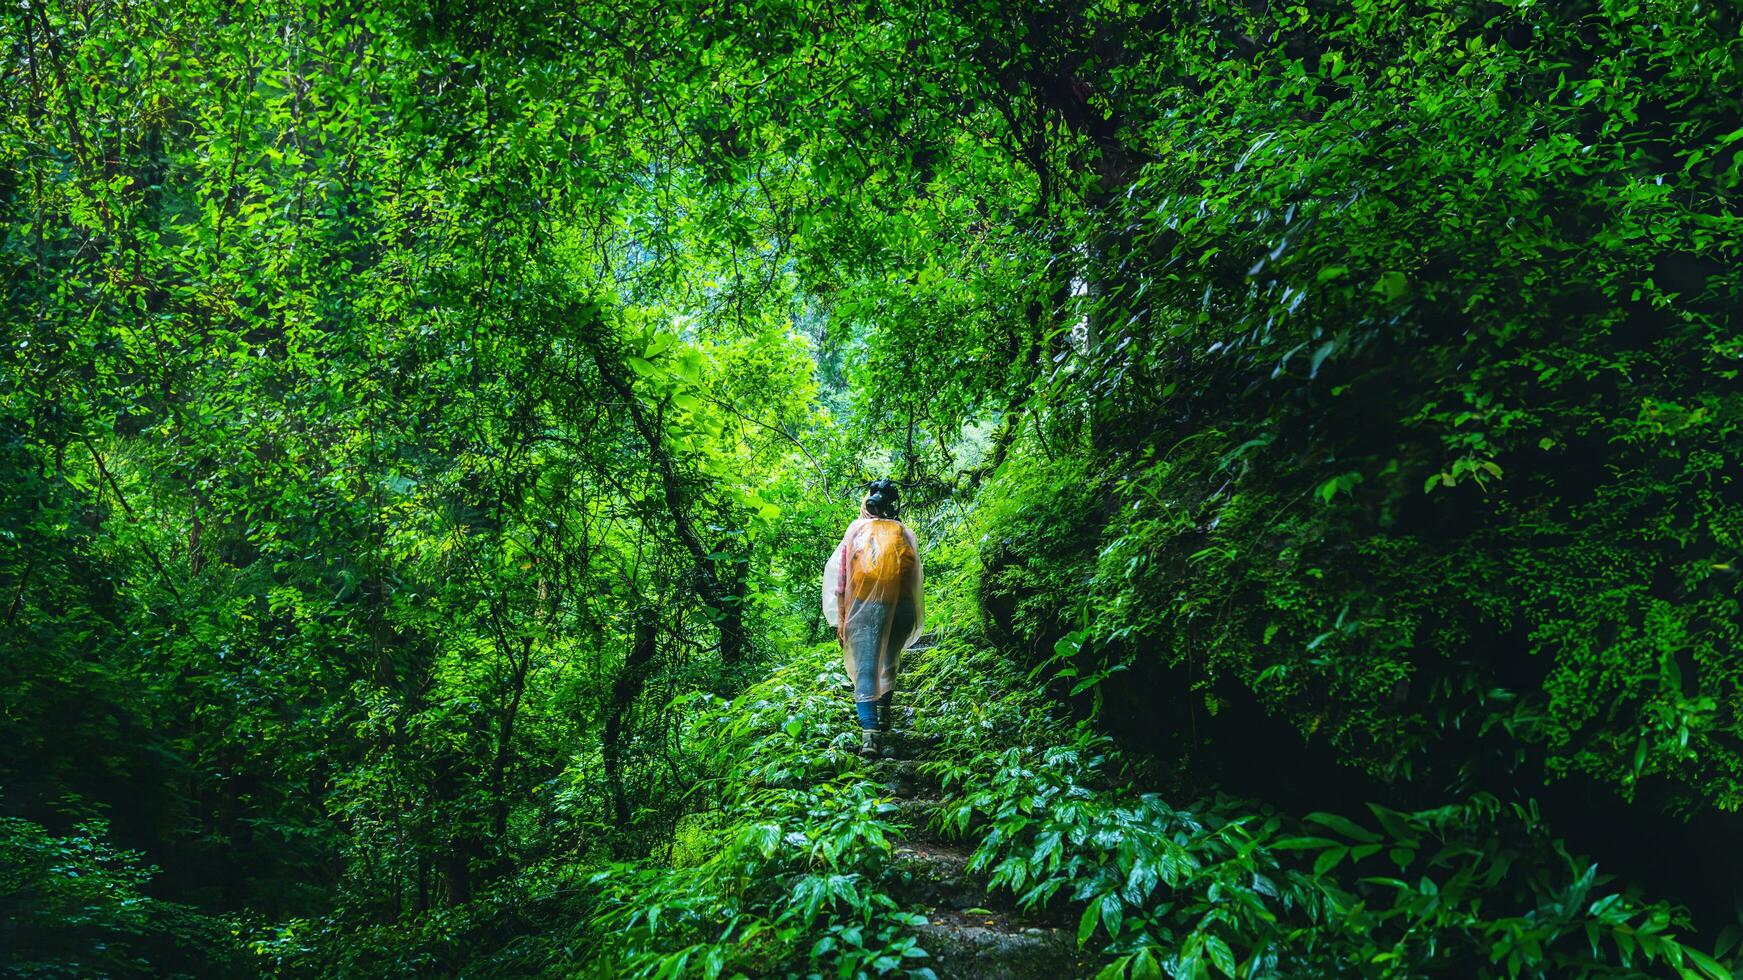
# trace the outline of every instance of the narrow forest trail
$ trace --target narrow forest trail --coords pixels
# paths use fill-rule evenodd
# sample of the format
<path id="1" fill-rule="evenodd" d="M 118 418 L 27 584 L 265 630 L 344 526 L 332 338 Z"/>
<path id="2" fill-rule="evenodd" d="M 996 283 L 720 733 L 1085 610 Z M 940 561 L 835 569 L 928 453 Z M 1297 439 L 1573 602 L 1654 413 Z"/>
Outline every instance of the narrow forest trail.
<path id="1" fill-rule="evenodd" d="M 1080 957 L 1058 908 L 1034 912 L 1020 911 L 1009 891 L 988 891 L 985 876 L 970 871 L 971 857 L 979 841 L 955 839 L 941 831 L 939 816 L 946 799 L 945 790 L 926 767 L 938 734 L 927 731 L 929 720 L 909 706 L 900 710 L 904 722 L 883 740 L 887 755 L 868 762 L 870 773 L 894 801 L 899 824 L 907 829 L 897 843 L 883 885 L 887 893 L 927 921 L 914 930 L 931 957 L 929 963 L 940 980 L 1037 980 L 1084 976 L 1088 961 Z M 922 654 L 929 647 L 924 640 L 911 651 Z"/>
<path id="2" fill-rule="evenodd" d="M 974 842 L 949 840 L 937 830 L 933 818 L 942 803 L 942 788 L 925 773 L 926 741 L 911 735 L 889 739 L 897 755 L 872 761 L 871 770 L 895 799 L 900 822 L 910 828 L 896 846 L 885 885 L 888 893 L 928 921 L 915 932 L 931 956 L 930 965 L 942 980 L 1031 980 L 1082 976 L 1082 965 L 1067 930 L 1054 917 L 1021 913 L 1008 895 L 988 891 L 982 877 L 968 872 Z"/>

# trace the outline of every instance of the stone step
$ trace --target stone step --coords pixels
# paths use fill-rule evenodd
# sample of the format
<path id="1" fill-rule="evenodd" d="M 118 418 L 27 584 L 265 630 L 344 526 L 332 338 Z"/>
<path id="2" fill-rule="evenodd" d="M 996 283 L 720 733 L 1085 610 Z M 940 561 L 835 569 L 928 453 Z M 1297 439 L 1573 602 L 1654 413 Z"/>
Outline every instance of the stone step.
<path id="1" fill-rule="evenodd" d="M 893 796 L 904 799 L 926 796 L 935 797 L 939 789 L 938 781 L 922 771 L 920 762 L 912 759 L 898 758 L 880 759 L 869 760 L 867 766 L 871 779 L 880 784 Z"/>
<path id="2" fill-rule="evenodd" d="M 934 909 L 927 912 L 928 924 L 914 928 L 918 940 L 932 956 L 927 962 L 941 980 L 1057 980 L 1084 976 L 1089 964 L 1081 960 L 1069 935 L 1064 929 L 1028 925 L 1002 912 L 968 912 Z"/>
<path id="3" fill-rule="evenodd" d="M 942 740 L 938 733 L 916 731 L 910 721 L 899 721 L 894 730 L 885 730 L 878 733 L 877 742 L 880 747 L 893 751 L 896 756 L 906 759 L 924 760 L 930 756 L 932 751 Z"/>
<path id="4" fill-rule="evenodd" d="M 885 781 L 900 779 L 912 783 L 920 783 L 930 780 L 921 770 L 921 763 L 913 758 L 893 757 L 871 759 L 868 766 L 874 778 Z"/>
<path id="5" fill-rule="evenodd" d="M 942 907 L 948 909 L 980 907 L 986 900 L 985 890 L 967 874 L 968 851 L 960 845 L 925 842 L 910 839 L 898 845 L 888 870 L 891 895 L 906 903 Z"/>
<path id="6" fill-rule="evenodd" d="M 929 793 L 916 795 L 901 801 L 898 805 L 899 820 L 909 828 L 903 837 L 908 840 L 929 843 L 942 843 L 952 840 L 941 827 L 936 825 L 936 819 L 943 806 L 943 799 Z"/>
<path id="7" fill-rule="evenodd" d="M 967 845 L 956 843 L 934 843 L 905 840 L 894 847 L 894 862 L 896 867 L 922 874 L 929 878 L 940 880 L 966 880 L 970 850 Z"/>
<path id="8" fill-rule="evenodd" d="M 901 901 L 935 906 L 946 910 L 991 909 L 1002 915 L 1020 916 L 1027 925 L 1062 927 L 1075 923 L 1077 911 L 1064 893 L 1055 894 L 1050 901 L 1032 908 L 1020 907 L 1017 894 L 1007 889 L 987 890 L 988 876 L 984 873 L 969 873 L 967 866 L 976 842 L 950 839 L 932 830 L 915 830 L 905 833 L 895 848 L 887 885 L 890 894 Z M 913 823 L 904 803 L 899 818 L 902 823 Z"/>
<path id="9" fill-rule="evenodd" d="M 897 846 L 889 869 L 888 892 L 900 901 L 948 910 L 991 909 L 1003 914 L 1018 912 L 1014 897 L 1007 891 L 988 893 L 985 875 L 968 873 L 967 866 L 973 846 L 963 843 L 910 836 Z"/>
<path id="10" fill-rule="evenodd" d="M 895 731 L 886 732 L 879 736 L 880 744 L 893 749 L 898 757 L 914 760 L 924 760 L 929 756 L 932 749 L 940 742 L 938 735 L 916 732 L 910 729 L 899 729 Z"/>

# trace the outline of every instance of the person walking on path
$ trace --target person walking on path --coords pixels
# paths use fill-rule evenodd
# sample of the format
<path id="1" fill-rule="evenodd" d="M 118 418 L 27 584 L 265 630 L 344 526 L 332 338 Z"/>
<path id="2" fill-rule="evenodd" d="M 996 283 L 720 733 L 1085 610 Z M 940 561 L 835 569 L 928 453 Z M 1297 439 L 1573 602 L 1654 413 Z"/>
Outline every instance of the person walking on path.
<path id="1" fill-rule="evenodd" d="M 923 570 L 914 533 L 899 520 L 899 487 L 891 480 L 880 480 L 870 483 L 858 518 L 849 525 L 838 548 L 827 561 L 823 575 L 822 602 L 826 622 L 836 627 L 848 675 L 853 681 L 856 709 L 862 733 L 862 754 L 876 755 L 879 734 L 891 728 L 893 692 L 901 652 L 916 642 L 923 629 Z"/>

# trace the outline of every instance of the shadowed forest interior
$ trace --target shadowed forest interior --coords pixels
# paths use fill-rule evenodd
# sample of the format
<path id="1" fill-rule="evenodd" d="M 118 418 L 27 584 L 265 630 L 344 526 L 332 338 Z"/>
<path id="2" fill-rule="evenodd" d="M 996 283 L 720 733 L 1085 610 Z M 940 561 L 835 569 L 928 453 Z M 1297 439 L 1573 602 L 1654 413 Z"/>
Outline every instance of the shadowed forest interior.
<path id="1" fill-rule="evenodd" d="M 1729 977 L 1743 966 L 1743 383 L 1743 11 L 1714 0 L 1045 0 L 424 2 L 19 0 L 0 15 L 0 976 L 1175 977 Z M 893 480 L 924 565 L 925 635 L 901 658 L 886 753 L 862 752 L 850 678 L 819 598 L 823 568 L 875 479 Z"/>

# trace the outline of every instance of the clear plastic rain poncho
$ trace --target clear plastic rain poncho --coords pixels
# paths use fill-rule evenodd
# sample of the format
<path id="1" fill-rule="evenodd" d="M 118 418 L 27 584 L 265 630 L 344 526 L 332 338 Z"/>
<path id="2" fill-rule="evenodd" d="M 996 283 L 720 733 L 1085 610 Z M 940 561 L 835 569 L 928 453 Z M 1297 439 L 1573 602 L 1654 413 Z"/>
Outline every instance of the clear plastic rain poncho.
<path id="1" fill-rule="evenodd" d="M 923 631 L 923 571 L 915 535 L 897 519 L 875 517 L 862 507 L 861 516 L 848 527 L 840 545 L 826 563 L 822 585 L 822 605 L 826 621 L 838 629 L 848 676 L 855 680 L 855 701 L 874 701 L 892 691 L 901 652 L 915 642 Z M 860 672 L 863 657 L 875 658 L 875 671 Z"/>

